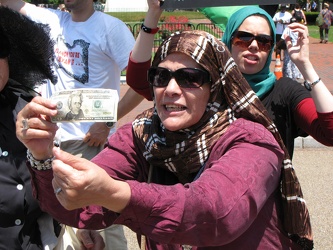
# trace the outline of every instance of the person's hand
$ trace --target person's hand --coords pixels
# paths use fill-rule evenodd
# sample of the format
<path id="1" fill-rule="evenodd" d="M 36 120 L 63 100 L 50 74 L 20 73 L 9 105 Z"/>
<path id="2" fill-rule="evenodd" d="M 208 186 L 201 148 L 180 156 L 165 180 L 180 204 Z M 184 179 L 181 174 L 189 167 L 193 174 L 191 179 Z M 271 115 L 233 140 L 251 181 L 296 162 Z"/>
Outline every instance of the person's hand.
<path id="1" fill-rule="evenodd" d="M 36 97 L 29 103 L 18 113 L 16 123 L 16 133 L 17 137 L 30 151 L 35 158 L 39 160 L 43 160 L 51 157 L 52 155 L 53 140 L 55 135 L 58 128 L 56 124 L 50 121 L 50 117 L 57 115 L 56 103 L 44 98 L 40 97 Z"/>
<path id="2" fill-rule="evenodd" d="M 288 26 L 289 27 L 291 32 L 298 33 L 298 37 L 296 45 L 292 45 L 292 42 L 290 36 L 285 36 L 286 45 L 289 55 L 291 59 L 296 65 L 299 69 L 303 68 L 303 65 L 310 63 L 309 54 L 309 34 L 307 26 L 304 25 L 299 23 L 293 23 Z"/>
<path id="3" fill-rule="evenodd" d="M 164 1 L 164 0 L 163 1 L 157 0 L 147 0 L 148 7 L 153 9 L 157 9 L 160 10 L 160 6 L 163 5 Z"/>
<path id="4" fill-rule="evenodd" d="M 91 126 L 84 139 L 82 140 L 90 146 L 99 147 L 97 146 L 102 146 L 106 143 L 108 135 L 109 135 L 110 130 L 111 129 L 106 126 L 105 122 L 96 122 Z"/>
<path id="5" fill-rule="evenodd" d="M 76 235 L 78 239 L 81 243 L 81 250 L 103 250 L 105 247 L 105 243 L 103 238 L 98 231 L 92 230 L 82 229 L 78 229 L 76 233 Z"/>
<path id="6" fill-rule="evenodd" d="M 163 10 L 161 7 L 162 4 L 163 6 L 164 1 L 156 0 L 147 0 L 148 8 L 148 10 L 145 19 L 145 23 L 146 25 L 150 25 L 152 21 L 152 23 L 158 22 L 158 21 Z M 149 20 L 146 20 L 147 19 Z"/>
<path id="7" fill-rule="evenodd" d="M 62 206 L 68 210 L 71 210 L 80 208 L 94 204 L 105 207 L 114 212 L 121 212 L 130 200 L 130 189 L 128 183 L 121 181 L 116 181 L 107 174 L 105 170 L 101 168 L 92 162 L 83 158 L 74 156 L 64 151 L 57 147 L 53 147 L 53 154 L 55 158 L 52 165 L 53 171 L 53 176 L 52 185 L 55 190 L 62 189 L 56 196 Z"/>

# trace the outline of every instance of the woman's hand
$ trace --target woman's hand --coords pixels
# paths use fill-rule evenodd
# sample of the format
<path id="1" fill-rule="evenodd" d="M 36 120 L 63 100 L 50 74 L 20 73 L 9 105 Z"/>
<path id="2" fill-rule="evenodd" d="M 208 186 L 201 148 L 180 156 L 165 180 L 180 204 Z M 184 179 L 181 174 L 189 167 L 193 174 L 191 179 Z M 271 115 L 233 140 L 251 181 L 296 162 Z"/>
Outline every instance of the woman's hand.
<path id="1" fill-rule="evenodd" d="M 32 101 L 25 106 L 18 114 L 16 124 L 16 134 L 18 138 L 30 151 L 34 157 L 39 160 L 43 160 L 52 157 L 52 153 L 53 141 L 55 135 L 58 128 L 56 124 L 55 124 L 50 121 L 50 117 L 57 114 L 56 103 L 44 98 L 40 97 L 35 97 Z"/>
<path id="2" fill-rule="evenodd" d="M 147 0 L 148 7 L 153 9 L 160 10 L 160 5 L 161 7 L 164 2 L 164 0 L 163 1 L 159 0 Z"/>
<path id="3" fill-rule="evenodd" d="M 289 27 L 291 32 L 298 33 L 298 37 L 297 41 L 295 45 L 292 45 L 292 42 L 290 36 L 286 36 L 285 38 L 287 49 L 291 59 L 296 65 L 299 69 L 303 68 L 303 65 L 306 64 L 310 63 L 309 50 L 309 32 L 307 26 L 304 25 L 299 23 L 293 23 L 287 26 Z"/>
<path id="4" fill-rule="evenodd" d="M 108 175 L 105 170 L 88 160 L 74 156 L 59 149 L 61 148 L 53 147 L 53 154 L 55 158 L 52 165 L 54 177 L 52 183 L 54 190 L 62 190 L 57 193 L 57 197 L 62 206 L 69 210 L 80 208 L 91 205 L 99 205 L 107 208 L 115 212 L 121 212 L 129 202 L 130 196 L 130 190 L 129 185 L 125 182 L 115 180 Z"/>

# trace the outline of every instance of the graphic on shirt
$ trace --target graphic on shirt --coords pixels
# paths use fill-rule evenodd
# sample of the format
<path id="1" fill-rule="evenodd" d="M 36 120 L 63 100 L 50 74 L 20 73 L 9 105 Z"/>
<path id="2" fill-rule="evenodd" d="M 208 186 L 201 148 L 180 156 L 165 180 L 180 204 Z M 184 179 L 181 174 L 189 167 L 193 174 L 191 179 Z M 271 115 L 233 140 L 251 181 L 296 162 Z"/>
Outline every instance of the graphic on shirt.
<path id="1" fill-rule="evenodd" d="M 74 40 L 72 45 L 66 43 L 63 37 L 59 36 L 56 42 L 55 50 L 56 60 L 56 67 L 62 69 L 65 73 L 73 78 L 83 84 L 87 83 L 89 80 L 89 68 L 88 63 L 89 53 L 88 49 L 91 44 L 81 39 Z"/>

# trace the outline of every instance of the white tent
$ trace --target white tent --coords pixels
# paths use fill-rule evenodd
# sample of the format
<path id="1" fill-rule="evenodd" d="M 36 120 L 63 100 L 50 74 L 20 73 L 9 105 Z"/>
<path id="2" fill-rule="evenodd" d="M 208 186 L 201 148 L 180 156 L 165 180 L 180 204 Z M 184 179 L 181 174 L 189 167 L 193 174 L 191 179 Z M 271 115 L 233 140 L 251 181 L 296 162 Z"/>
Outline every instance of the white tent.
<path id="1" fill-rule="evenodd" d="M 146 12 L 148 9 L 147 0 L 106 0 L 105 8 L 104 12 Z"/>

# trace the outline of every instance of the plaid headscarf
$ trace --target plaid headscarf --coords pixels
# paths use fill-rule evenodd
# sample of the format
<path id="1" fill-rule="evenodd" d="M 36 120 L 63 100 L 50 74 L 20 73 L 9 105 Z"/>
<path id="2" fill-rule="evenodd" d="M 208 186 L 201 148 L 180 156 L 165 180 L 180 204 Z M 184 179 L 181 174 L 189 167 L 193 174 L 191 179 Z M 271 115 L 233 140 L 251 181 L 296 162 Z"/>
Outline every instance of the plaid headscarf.
<path id="1" fill-rule="evenodd" d="M 302 196 L 301 188 L 291 164 L 288 153 L 276 128 L 264 107 L 239 70 L 225 45 L 211 34 L 201 31 L 184 31 L 172 35 L 163 42 L 156 53 L 152 66 L 156 67 L 170 54 L 175 52 L 182 53 L 189 56 L 210 73 L 212 81 L 210 97 L 204 114 L 198 123 L 186 129 L 175 131 L 168 131 L 161 122 L 154 107 L 140 114 L 133 123 L 133 128 L 136 142 L 144 153 L 146 160 L 154 167 L 158 167 L 169 170 L 175 174 L 182 184 L 193 181 L 193 173 L 197 173 L 204 165 L 208 158 L 212 147 L 218 140 L 232 122 L 241 117 L 261 124 L 271 131 L 285 153 L 285 159 L 283 165 L 281 184 L 282 199 L 284 206 L 284 214 L 283 219 L 285 228 L 291 237 L 303 245 L 304 249 L 310 249 L 312 245 L 312 237 L 308 211 Z M 311 246 L 306 248 L 307 244 Z"/>

